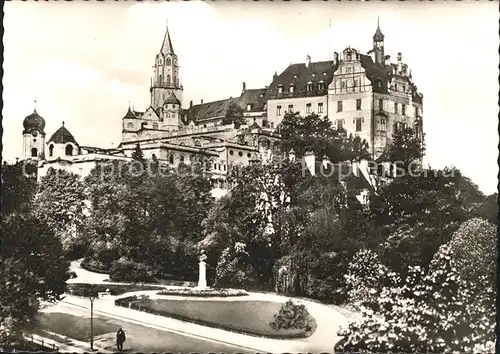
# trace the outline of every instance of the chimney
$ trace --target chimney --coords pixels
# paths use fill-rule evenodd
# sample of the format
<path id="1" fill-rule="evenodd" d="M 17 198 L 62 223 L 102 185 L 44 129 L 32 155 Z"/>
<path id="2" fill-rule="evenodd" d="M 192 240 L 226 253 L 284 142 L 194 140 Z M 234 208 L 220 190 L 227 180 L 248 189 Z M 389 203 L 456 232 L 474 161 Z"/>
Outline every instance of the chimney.
<path id="1" fill-rule="evenodd" d="M 191 100 L 190 103 L 190 108 L 194 107 L 193 106 L 193 100 Z"/>
<path id="2" fill-rule="evenodd" d="M 293 162 L 291 163 L 295 162 L 295 159 L 296 157 L 294 149 L 292 148 L 289 152 L 289 162 Z"/>
<path id="3" fill-rule="evenodd" d="M 273 76 L 273 81 L 277 79 L 276 78 L 278 77 L 276 70 Z"/>
<path id="4" fill-rule="evenodd" d="M 309 55 L 306 56 L 306 60 L 305 65 L 307 69 L 310 65 L 311 60 L 311 56 Z"/>
<path id="5" fill-rule="evenodd" d="M 397 56 L 397 71 L 399 75 L 400 73 L 401 75 L 403 66 L 402 61 L 402 54 L 400 51 Z"/>
<path id="6" fill-rule="evenodd" d="M 201 104 L 203 104 L 203 99 L 201 99 Z"/>
<path id="7" fill-rule="evenodd" d="M 352 172 L 354 176 L 359 177 L 359 166 L 358 161 L 354 160 L 351 164 Z"/>
<path id="8" fill-rule="evenodd" d="M 242 84 L 242 92 L 245 92 L 246 90 L 246 84 L 244 81 Z"/>
<path id="9" fill-rule="evenodd" d="M 306 151 L 304 155 L 304 161 L 312 176 L 313 175 L 314 177 L 315 173 L 315 156 L 313 151 L 309 150 L 310 151 Z"/>

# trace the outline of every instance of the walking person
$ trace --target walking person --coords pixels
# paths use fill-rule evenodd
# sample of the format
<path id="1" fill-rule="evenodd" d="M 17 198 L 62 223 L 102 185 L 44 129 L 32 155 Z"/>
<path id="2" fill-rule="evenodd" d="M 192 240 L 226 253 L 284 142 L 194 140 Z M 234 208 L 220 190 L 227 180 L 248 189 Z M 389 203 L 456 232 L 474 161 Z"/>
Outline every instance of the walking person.
<path id="1" fill-rule="evenodd" d="M 125 334 L 122 328 L 120 328 L 117 333 L 116 336 L 117 349 L 118 351 L 122 351 L 123 349 L 123 343 L 125 342 L 126 338 Z"/>

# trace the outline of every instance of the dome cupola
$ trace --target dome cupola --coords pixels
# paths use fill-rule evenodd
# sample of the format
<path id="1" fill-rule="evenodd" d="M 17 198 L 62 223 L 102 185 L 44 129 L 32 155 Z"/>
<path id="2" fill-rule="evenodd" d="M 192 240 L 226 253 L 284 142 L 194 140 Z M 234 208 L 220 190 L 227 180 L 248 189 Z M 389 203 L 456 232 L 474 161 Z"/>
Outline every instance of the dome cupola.
<path id="1" fill-rule="evenodd" d="M 23 125 L 24 129 L 23 133 L 29 133 L 33 131 L 37 131 L 42 134 L 44 134 L 45 122 L 44 118 L 42 118 L 37 112 L 35 108 L 33 112 L 33 113 L 24 118 Z"/>

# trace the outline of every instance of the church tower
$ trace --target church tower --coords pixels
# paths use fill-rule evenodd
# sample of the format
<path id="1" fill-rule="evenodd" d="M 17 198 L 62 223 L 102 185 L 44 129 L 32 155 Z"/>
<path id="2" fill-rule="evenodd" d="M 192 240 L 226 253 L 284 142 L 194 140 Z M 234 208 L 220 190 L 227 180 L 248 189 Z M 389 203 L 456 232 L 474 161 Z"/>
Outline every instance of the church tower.
<path id="1" fill-rule="evenodd" d="M 151 79 L 151 86 L 150 90 L 151 96 L 151 105 L 155 111 L 161 110 L 162 112 L 165 101 L 172 95 L 180 102 L 182 102 L 182 98 L 183 88 L 180 82 L 179 71 L 178 58 L 174 51 L 169 32 L 168 27 L 167 27 L 160 52 L 156 55 L 153 75 Z"/>
<path id="2" fill-rule="evenodd" d="M 46 157 L 44 156 L 45 152 L 45 134 L 44 130 L 45 126 L 45 120 L 37 112 L 35 108 L 32 114 L 28 115 L 23 122 L 24 131 L 23 129 L 23 160 L 42 160 Z"/>
<path id="3" fill-rule="evenodd" d="M 385 63 L 384 46 L 384 34 L 381 32 L 379 24 L 379 19 L 377 22 L 377 28 L 375 33 L 373 37 L 373 50 L 375 54 L 375 63 L 379 65 L 384 65 Z"/>

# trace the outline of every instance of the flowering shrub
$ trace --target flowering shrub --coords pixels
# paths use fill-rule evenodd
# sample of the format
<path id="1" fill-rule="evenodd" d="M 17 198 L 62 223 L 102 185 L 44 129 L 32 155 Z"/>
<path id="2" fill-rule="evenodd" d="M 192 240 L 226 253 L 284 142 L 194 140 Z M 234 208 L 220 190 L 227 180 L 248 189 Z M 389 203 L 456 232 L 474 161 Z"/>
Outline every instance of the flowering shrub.
<path id="1" fill-rule="evenodd" d="M 362 249 L 356 253 L 352 260 L 349 264 L 345 276 L 347 295 L 349 304 L 358 309 L 365 307 L 375 310 L 378 308 L 378 299 L 382 289 L 383 279 L 389 271 L 384 265 L 382 265 L 378 256 L 374 251 Z"/>
<path id="2" fill-rule="evenodd" d="M 442 246 L 432 261 L 427 272 L 418 267 L 410 267 L 407 275 L 403 280 L 395 273 L 387 273 L 387 281 L 379 296 L 379 308 L 376 312 L 365 307 L 361 323 L 350 323 L 348 328 L 339 331 L 339 335 L 344 337 L 336 346 L 336 350 L 380 352 L 390 351 L 419 352 L 441 352 L 445 351 L 468 352 L 475 350 L 487 350 L 495 338 L 494 333 L 495 307 L 491 301 L 493 290 L 491 286 L 481 290 L 479 286 L 462 278 L 455 267 L 450 250 L 450 246 L 447 244 Z"/>
<path id="3" fill-rule="evenodd" d="M 311 326 L 309 322 L 310 316 L 304 304 L 296 303 L 291 299 L 284 304 L 283 304 L 278 313 L 274 315 L 274 319 L 269 325 L 274 329 L 304 329 L 306 332 L 311 330 Z"/>

